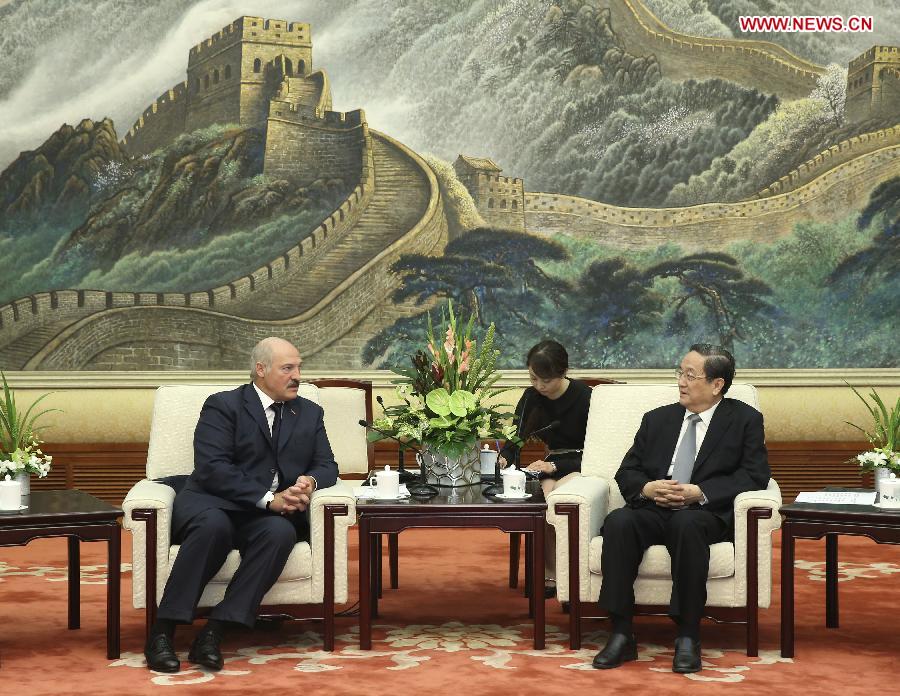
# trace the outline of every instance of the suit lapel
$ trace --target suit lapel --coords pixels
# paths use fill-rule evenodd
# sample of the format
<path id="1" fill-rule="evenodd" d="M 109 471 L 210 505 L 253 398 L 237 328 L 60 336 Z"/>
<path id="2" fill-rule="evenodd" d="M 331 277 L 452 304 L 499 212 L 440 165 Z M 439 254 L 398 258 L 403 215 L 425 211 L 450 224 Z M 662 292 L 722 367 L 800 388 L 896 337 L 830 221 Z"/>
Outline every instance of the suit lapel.
<path id="1" fill-rule="evenodd" d="M 272 446 L 271 439 L 271 434 L 267 419 L 261 402 L 252 385 L 245 385 L 243 394 L 244 398 L 244 408 L 257 424 L 269 445 Z"/>
<path id="2" fill-rule="evenodd" d="M 730 403 L 727 399 L 723 399 L 719 406 L 715 410 L 694 465 L 694 476 L 702 466 L 711 453 L 717 446 L 723 436 L 730 426 L 733 419 L 732 407 Z"/>
<path id="3" fill-rule="evenodd" d="M 660 472 L 657 472 L 657 478 L 662 479 L 668 477 L 668 470 L 674 457 L 674 454 L 684 417 L 685 409 L 679 404 L 673 404 L 671 408 L 671 413 L 666 415 L 665 421 L 662 425 L 660 438 L 659 442 L 663 445 L 660 451 L 663 455 L 663 461 L 660 462 Z"/>

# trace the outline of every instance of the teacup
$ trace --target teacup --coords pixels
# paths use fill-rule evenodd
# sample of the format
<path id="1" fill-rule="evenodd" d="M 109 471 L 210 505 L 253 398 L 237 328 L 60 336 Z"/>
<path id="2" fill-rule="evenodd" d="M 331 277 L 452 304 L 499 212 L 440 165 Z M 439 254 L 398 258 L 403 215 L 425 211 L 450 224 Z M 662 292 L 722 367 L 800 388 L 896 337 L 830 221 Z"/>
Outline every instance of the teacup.
<path id="1" fill-rule="evenodd" d="M 480 471 L 482 476 L 494 476 L 496 464 L 499 454 L 496 450 L 489 449 L 486 444 L 484 449 L 480 451 Z"/>
<path id="2" fill-rule="evenodd" d="M 399 472 L 391 469 L 387 466 L 382 470 L 375 471 L 370 483 L 371 487 L 377 490 L 376 497 L 385 498 L 395 498 L 399 496 Z"/>
<path id="3" fill-rule="evenodd" d="M 21 482 L 17 480 L 13 480 L 8 474 L 4 480 L 0 481 L 0 510 L 7 511 L 19 510 L 21 501 Z"/>
<path id="4" fill-rule="evenodd" d="M 900 508 L 900 478 L 897 478 L 892 475 L 888 478 L 882 478 L 879 482 L 880 506 L 887 508 Z"/>
<path id="5" fill-rule="evenodd" d="M 523 498 L 526 494 L 525 488 L 526 478 L 524 471 L 513 467 L 509 467 L 501 471 L 503 482 L 503 495 L 508 498 Z"/>

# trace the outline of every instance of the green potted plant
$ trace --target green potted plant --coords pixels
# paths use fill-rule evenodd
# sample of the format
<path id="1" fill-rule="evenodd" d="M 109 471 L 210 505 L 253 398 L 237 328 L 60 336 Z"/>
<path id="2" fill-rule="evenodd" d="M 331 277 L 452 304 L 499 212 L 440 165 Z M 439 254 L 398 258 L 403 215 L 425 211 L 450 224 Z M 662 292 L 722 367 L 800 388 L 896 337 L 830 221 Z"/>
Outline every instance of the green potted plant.
<path id="1" fill-rule="evenodd" d="M 872 404 L 852 386 L 848 384 L 853 391 L 866 407 L 872 418 L 871 430 L 845 420 L 845 422 L 863 433 L 871 445 L 871 449 L 858 455 L 849 461 L 858 463 L 862 472 L 875 471 L 875 488 L 879 491 L 879 481 L 890 476 L 891 472 L 900 477 L 900 396 L 893 408 L 889 409 L 873 387 L 869 396 Z"/>
<path id="2" fill-rule="evenodd" d="M 493 388 L 500 376 L 494 368 L 500 352 L 493 347 L 495 325 L 490 325 L 480 346 L 473 332 L 474 316 L 465 325 L 455 313 L 451 301 L 442 315 L 441 333 L 436 333 L 428 314 L 426 350 L 418 350 L 411 358 L 413 368 L 393 370 L 403 378 L 395 381 L 399 405 L 385 407 L 383 416 L 374 421 L 376 430 L 370 433 L 370 440 L 379 440 L 387 436 L 420 445 L 429 483 L 454 486 L 474 484 L 480 481 L 479 441 L 485 439 L 515 439 L 515 428 L 511 422 L 512 414 L 498 409 L 489 402 L 505 390 Z"/>
<path id="3" fill-rule="evenodd" d="M 22 497 L 26 499 L 30 492 L 30 476 L 34 475 L 43 478 L 50 472 L 52 457 L 43 453 L 40 447 L 42 443 L 38 436 L 40 431 L 48 426 L 38 426 L 37 422 L 43 415 L 59 409 L 36 410 L 37 405 L 50 394 L 42 395 L 23 411 L 17 406 L 14 392 L 9 386 L 4 373 L 0 371 L 3 388 L 3 398 L 0 402 L 0 480 L 8 474 L 22 483 Z"/>

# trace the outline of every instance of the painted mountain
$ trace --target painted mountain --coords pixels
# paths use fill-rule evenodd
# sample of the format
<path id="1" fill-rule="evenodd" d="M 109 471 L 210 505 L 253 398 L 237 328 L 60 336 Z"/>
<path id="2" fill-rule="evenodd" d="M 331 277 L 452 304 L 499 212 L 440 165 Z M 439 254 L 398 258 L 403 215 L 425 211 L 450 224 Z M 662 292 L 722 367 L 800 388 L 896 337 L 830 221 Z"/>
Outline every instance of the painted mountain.
<path id="1" fill-rule="evenodd" d="M 495 323 L 504 367 L 519 367 L 529 345 L 552 336 L 568 346 L 573 364 L 583 368 L 670 367 L 688 342 L 707 339 L 731 347 L 746 367 L 898 367 L 892 321 L 900 312 L 900 9 L 862 0 L 852 12 L 872 18 L 871 33 L 741 33 L 741 15 L 844 15 L 844 3 L 753 0 L 395 0 L 308 2 L 15 0 L 0 4 L 0 336 L 0 368 L 35 370 L 243 369 L 250 346 L 265 335 L 280 335 L 297 343 L 312 368 L 342 370 L 399 365 L 423 342 L 425 313 L 450 299 L 481 326 Z"/>

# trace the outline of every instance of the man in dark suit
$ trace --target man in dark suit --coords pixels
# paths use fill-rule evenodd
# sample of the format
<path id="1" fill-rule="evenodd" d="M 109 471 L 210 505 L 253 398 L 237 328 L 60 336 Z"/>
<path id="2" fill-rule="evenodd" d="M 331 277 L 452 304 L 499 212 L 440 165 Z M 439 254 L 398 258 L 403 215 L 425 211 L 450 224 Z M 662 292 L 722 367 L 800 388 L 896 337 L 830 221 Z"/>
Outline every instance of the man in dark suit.
<path id="1" fill-rule="evenodd" d="M 334 486 L 338 471 L 324 427 L 322 407 L 297 396 L 302 360 L 295 346 L 281 339 L 272 337 L 262 340 L 251 352 L 251 383 L 234 390 L 211 395 L 204 404 L 194 433 L 194 470 L 175 499 L 172 524 L 173 541 L 181 544 L 144 651 L 150 670 L 175 673 L 181 668 L 173 647 L 174 627 L 180 623 L 191 623 L 202 592 L 233 548 L 240 551 L 241 561 L 221 601 L 210 611 L 210 619 L 192 643 L 188 660 L 217 671 L 224 665 L 219 647 L 227 625 L 253 626 L 262 598 L 277 579 L 297 541 L 310 538 L 305 512 L 314 489 Z"/>
<path id="2" fill-rule="evenodd" d="M 685 674 L 701 669 L 699 629 L 705 606 L 710 545 L 733 538 L 733 501 L 739 493 L 766 488 L 770 475 L 761 413 L 740 401 L 724 398 L 732 382 L 736 366 L 730 351 L 708 344 L 694 344 L 682 361 L 678 373 L 679 402 L 647 412 L 615 478 L 627 505 L 608 514 L 603 527 L 601 607 L 610 612 L 613 627 L 606 645 L 593 660 L 595 669 L 612 669 L 638 656 L 633 630 L 634 584 L 644 552 L 650 545 L 665 544 L 670 554 L 673 584 L 668 612 L 677 625 L 673 671 Z"/>

